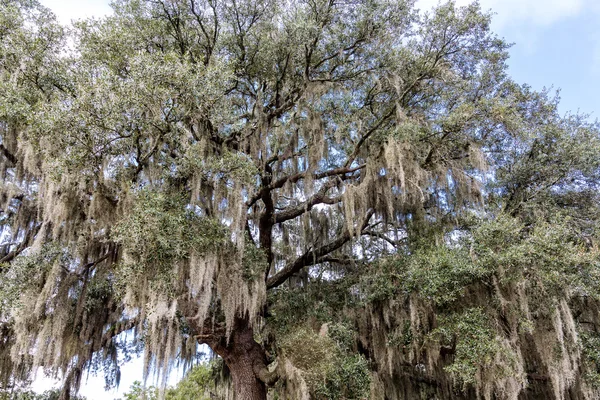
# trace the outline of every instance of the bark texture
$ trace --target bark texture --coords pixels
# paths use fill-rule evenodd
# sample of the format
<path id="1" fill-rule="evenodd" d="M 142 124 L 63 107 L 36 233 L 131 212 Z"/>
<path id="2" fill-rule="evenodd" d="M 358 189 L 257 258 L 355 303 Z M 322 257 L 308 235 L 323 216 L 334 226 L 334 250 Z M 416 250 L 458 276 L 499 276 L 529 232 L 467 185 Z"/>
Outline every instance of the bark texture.
<path id="1" fill-rule="evenodd" d="M 267 387 L 265 383 L 261 378 L 267 373 L 267 358 L 264 350 L 254 339 L 253 334 L 253 330 L 245 319 L 238 319 L 234 329 L 228 342 L 223 335 L 218 341 L 206 342 L 218 355 L 222 357 L 231 374 L 235 397 L 234 400 L 267 400 Z"/>

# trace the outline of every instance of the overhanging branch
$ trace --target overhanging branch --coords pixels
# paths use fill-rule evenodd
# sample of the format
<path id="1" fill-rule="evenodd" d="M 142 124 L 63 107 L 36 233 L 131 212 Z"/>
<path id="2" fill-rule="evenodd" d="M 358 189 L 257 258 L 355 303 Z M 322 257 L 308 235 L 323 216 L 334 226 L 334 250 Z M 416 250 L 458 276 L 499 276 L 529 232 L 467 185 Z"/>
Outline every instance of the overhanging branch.
<path id="1" fill-rule="evenodd" d="M 321 246 L 307 251 L 293 262 L 287 265 L 281 270 L 269 278 L 267 280 L 267 290 L 278 286 L 285 282 L 289 277 L 303 269 L 305 267 L 317 264 L 322 257 L 327 255 L 341 247 L 353 237 L 346 228 L 341 235 L 333 241 Z M 374 210 L 369 210 L 366 215 L 359 229 L 360 232 L 365 229 L 370 219 L 374 214 Z"/>
<path id="2" fill-rule="evenodd" d="M 281 223 L 295 218 L 311 210 L 315 205 L 322 204 L 328 204 L 330 205 L 338 203 L 342 201 L 342 196 L 334 197 L 334 198 L 326 196 L 326 191 L 333 185 L 325 185 L 321 190 L 313 195 L 310 199 L 294 207 L 288 208 L 281 212 L 275 214 L 274 217 L 275 223 Z"/>
<path id="3" fill-rule="evenodd" d="M 367 140 L 388 120 L 394 115 L 396 111 L 396 107 L 395 106 L 390 109 L 390 111 L 383 116 L 378 122 L 365 133 L 357 143 L 352 153 L 348 158 L 345 164 L 345 167 L 350 167 L 355 160 L 358 156 L 362 147 Z"/>
<path id="4" fill-rule="evenodd" d="M 294 183 L 298 182 L 300 180 L 305 178 L 307 173 L 305 172 L 283 177 L 278 179 L 267 186 L 266 185 L 247 201 L 247 206 L 250 207 L 254 205 L 262 197 L 264 192 L 269 192 L 276 189 L 282 188 L 287 182 Z M 366 167 L 366 163 L 353 168 L 347 167 L 341 167 L 318 173 L 313 173 L 313 180 L 318 180 L 334 176 L 350 174 L 360 170 Z"/>

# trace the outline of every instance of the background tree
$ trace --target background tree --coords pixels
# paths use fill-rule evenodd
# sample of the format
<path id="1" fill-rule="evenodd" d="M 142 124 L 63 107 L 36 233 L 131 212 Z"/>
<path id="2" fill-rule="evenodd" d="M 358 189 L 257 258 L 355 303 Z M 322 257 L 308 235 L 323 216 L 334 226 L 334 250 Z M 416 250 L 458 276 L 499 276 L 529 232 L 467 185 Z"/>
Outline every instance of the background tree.
<path id="1" fill-rule="evenodd" d="M 174 362 L 192 363 L 202 343 L 223 359 L 236 399 L 266 399 L 268 389 L 285 398 L 414 398 L 431 395 L 445 398 L 594 397 L 600 362 L 597 353 L 597 247 L 599 128 L 582 117 L 558 115 L 554 98 L 514 84 L 506 75 L 507 45 L 489 31 L 489 17 L 475 4 L 461 8 L 445 3 L 430 14 L 418 14 L 411 1 L 124 0 L 114 3 L 115 17 L 78 22 L 68 38 L 49 12 L 32 0 L 2 1 L 0 34 L 3 237 L 0 358 L 3 381 L 26 378 L 37 366 L 64 377 L 63 399 L 80 386 L 83 370 L 104 370 L 108 386 L 119 382 L 119 355 L 143 346 L 147 372 L 156 371 L 163 385 Z M 134 330 L 137 343 L 129 344 L 120 333 Z"/>
<path id="2" fill-rule="evenodd" d="M 201 363 L 196 365 L 188 371 L 183 379 L 174 387 L 169 387 L 164 393 L 164 398 L 168 400 L 185 400 L 190 399 L 207 400 L 217 398 L 222 398 L 227 396 L 227 386 L 218 385 L 214 383 L 220 381 L 222 367 L 221 362 L 211 361 L 213 362 Z M 129 391 L 124 394 L 123 400 L 149 400 L 158 399 L 161 394 L 159 389 L 153 386 L 145 388 L 141 381 L 136 381 L 131 386 Z"/>

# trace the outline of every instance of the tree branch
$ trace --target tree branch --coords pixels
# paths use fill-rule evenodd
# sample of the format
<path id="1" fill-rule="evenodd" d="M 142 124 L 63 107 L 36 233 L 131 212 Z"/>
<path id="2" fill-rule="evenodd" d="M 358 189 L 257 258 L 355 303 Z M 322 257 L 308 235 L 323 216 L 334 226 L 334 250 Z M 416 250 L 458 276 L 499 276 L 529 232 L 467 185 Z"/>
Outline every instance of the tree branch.
<path id="1" fill-rule="evenodd" d="M 289 277 L 298 272 L 305 267 L 317 264 L 320 258 L 340 248 L 353 237 L 346 228 L 339 237 L 332 241 L 315 249 L 310 249 L 292 263 L 286 266 L 267 280 L 267 290 L 278 286 L 285 282 Z M 370 219 L 374 214 L 374 210 L 369 210 L 365 218 L 360 227 L 361 232 L 365 229 Z"/>
<path id="2" fill-rule="evenodd" d="M 279 364 L 275 361 L 276 365 L 273 371 L 269 371 L 268 367 L 260 363 L 255 363 L 253 366 L 253 371 L 256 377 L 268 386 L 273 386 L 279 379 L 281 375 L 279 369 Z"/>
<path id="3" fill-rule="evenodd" d="M 281 223 L 295 218 L 311 210 L 316 204 L 335 204 L 342 201 L 342 196 L 340 196 L 333 198 L 326 196 L 327 190 L 331 188 L 333 182 L 330 183 L 323 186 L 323 188 L 316 193 L 308 200 L 296 206 L 275 214 L 274 219 L 275 223 Z"/>
<path id="4" fill-rule="evenodd" d="M 0 264 L 7 263 L 11 261 L 16 257 L 24 250 L 28 247 L 30 243 L 41 228 L 41 223 L 40 225 L 29 230 L 25 236 L 22 242 L 12 251 L 7 254 L 0 260 Z M 0 270 L 1 272 L 1 267 Z"/>
<path id="5" fill-rule="evenodd" d="M 295 183 L 306 177 L 307 171 L 293 175 L 282 177 L 266 186 L 264 186 L 253 196 L 247 201 L 246 205 L 249 207 L 253 206 L 263 195 L 264 192 L 269 192 L 275 189 L 281 188 L 288 182 Z M 313 180 L 320 180 L 329 177 L 350 174 L 367 167 L 365 163 L 356 167 L 352 168 L 346 166 L 332 169 L 324 172 L 313 174 Z"/>
<path id="6" fill-rule="evenodd" d="M 346 167 L 350 167 L 357 157 L 359 153 L 361 148 L 368 138 L 380 128 L 389 118 L 393 116 L 397 107 L 393 106 L 390 111 L 381 118 L 379 122 L 378 122 L 365 133 L 361 138 L 356 145 L 354 150 L 347 160 L 344 166 Z"/>
<path id="7" fill-rule="evenodd" d="M 10 163 L 14 165 L 17 161 L 17 158 L 2 144 L 0 144 L 0 150 L 5 157 Z"/>
<path id="8" fill-rule="evenodd" d="M 406 238 L 401 239 L 396 241 L 379 232 L 375 232 L 367 230 L 366 229 L 363 233 L 363 234 L 381 239 L 387 242 L 393 246 L 393 247 L 397 247 L 400 243 L 406 240 Z"/>

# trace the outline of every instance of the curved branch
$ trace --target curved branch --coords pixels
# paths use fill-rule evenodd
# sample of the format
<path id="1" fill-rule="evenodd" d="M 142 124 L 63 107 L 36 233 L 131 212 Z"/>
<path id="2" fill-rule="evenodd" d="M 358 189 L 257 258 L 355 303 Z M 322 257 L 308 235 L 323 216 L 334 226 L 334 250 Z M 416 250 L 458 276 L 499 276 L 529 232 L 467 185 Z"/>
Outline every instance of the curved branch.
<path id="1" fill-rule="evenodd" d="M 14 154 L 13 154 L 2 144 L 0 144 L 0 151 L 10 163 L 14 165 L 17 163 L 17 159 Z"/>
<path id="2" fill-rule="evenodd" d="M 295 183 L 307 176 L 307 171 L 293 175 L 285 176 L 276 180 L 268 185 L 263 187 L 247 201 L 246 205 L 249 207 L 253 206 L 262 197 L 264 192 L 269 192 L 273 190 L 281 188 L 288 182 Z M 347 166 L 336 168 L 322 172 L 313 174 L 313 180 L 318 180 L 334 176 L 350 174 L 360 170 L 366 167 L 366 163 L 352 168 Z"/>
<path id="3" fill-rule="evenodd" d="M 328 204 L 330 205 L 338 203 L 342 201 L 342 196 L 332 198 L 325 195 L 326 191 L 330 188 L 330 185 L 326 185 L 323 189 L 316 193 L 308 200 L 296 206 L 275 214 L 274 219 L 275 223 L 281 223 L 295 218 L 311 210 L 315 205 L 322 204 Z"/>
<path id="4" fill-rule="evenodd" d="M 292 263 L 287 265 L 281 270 L 272 276 L 267 281 L 267 290 L 278 286 L 285 282 L 289 277 L 303 269 L 305 267 L 317 264 L 321 258 L 340 248 L 352 238 L 352 236 L 348 229 L 345 229 L 339 237 L 332 241 L 315 249 L 310 249 L 298 258 Z M 369 220 L 374 214 L 374 210 L 369 210 L 360 227 L 361 232 L 366 228 Z"/>
<path id="5" fill-rule="evenodd" d="M 386 114 L 372 127 L 363 135 L 356 145 L 352 153 L 347 160 L 344 166 L 349 168 L 358 156 L 362 147 L 372 134 L 376 132 L 382 125 L 394 115 L 396 111 L 396 107 L 395 106 L 390 109 L 390 111 Z"/>

